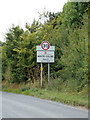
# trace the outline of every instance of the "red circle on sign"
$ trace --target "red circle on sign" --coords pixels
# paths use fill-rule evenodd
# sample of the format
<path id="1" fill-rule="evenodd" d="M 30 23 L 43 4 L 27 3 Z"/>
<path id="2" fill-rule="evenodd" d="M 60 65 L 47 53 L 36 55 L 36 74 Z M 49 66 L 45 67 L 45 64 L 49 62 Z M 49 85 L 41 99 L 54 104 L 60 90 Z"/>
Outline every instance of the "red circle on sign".
<path id="1" fill-rule="evenodd" d="M 50 46 L 49 42 L 45 41 L 41 43 L 41 45 L 42 49 L 47 50 L 51 47 Z"/>

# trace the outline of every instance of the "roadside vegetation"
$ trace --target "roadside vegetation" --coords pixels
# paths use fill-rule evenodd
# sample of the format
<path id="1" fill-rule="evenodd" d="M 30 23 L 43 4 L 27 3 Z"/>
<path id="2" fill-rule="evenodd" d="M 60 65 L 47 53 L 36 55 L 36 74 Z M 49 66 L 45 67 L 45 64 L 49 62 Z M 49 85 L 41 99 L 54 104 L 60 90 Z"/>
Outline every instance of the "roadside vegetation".
<path id="1" fill-rule="evenodd" d="M 56 101 L 59 101 L 66 104 L 69 104 L 77 106 L 83 106 L 88 107 L 88 83 L 89 85 L 88 76 L 88 8 L 89 4 L 86 2 L 67 2 L 64 6 L 62 12 L 54 13 L 49 12 L 49 11 L 42 14 L 40 14 L 40 17 L 38 21 L 34 20 L 32 24 L 26 23 L 25 27 L 26 29 L 22 29 L 19 25 L 17 26 L 12 25 L 12 26 L 8 31 L 5 36 L 6 42 L 0 43 L 2 46 L 2 90 L 4 91 L 18 93 L 35 96 Z M 42 41 L 46 41 L 44 40 L 48 41 L 51 45 L 55 46 L 55 63 L 50 64 L 50 81 L 48 85 L 47 74 L 47 64 L 43 64 L 43 87 L 41 90 L 40 85 L 40 66 L 41 65 L 36 62 L 36 45 L 40 45 Z M 44 20 L 44 23 L 41 22 Z"/>
<path id="2" fill-rule="evenodd" d="M 59 91 L 54 89 L 50 90 L 52 89 L 42 88 L 44 89 L 38 88 L 34 86 L 31 88 L 30 89 L 30 85 L 26 85 L 22 84 L 21 85 L 15 84 L 8 85 L 10 84 L 5 85 L 5 82 L 4 85 L 1 87 L 3 87 L 3 91 L 7 92 L 11 92 L 19 94 L 28 95 L 41 98 L 41 99 L 45 99 L 53 101 L 62 102 L 60 103 L 67 104 L 73 106 L 75 106 L 83 108 L 88 108 L 88 100 L 87 85 L 82 91 L 77 93 L 78 92 L 67 92 L 66 89 L 63 88 L 62 91 Z"/>

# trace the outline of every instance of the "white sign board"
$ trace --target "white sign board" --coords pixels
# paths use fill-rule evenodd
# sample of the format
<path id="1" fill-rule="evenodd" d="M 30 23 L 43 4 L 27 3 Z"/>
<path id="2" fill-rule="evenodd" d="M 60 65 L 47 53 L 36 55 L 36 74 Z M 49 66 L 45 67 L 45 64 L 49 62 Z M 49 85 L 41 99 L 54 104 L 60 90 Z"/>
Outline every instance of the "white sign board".
<path id="1" fill-rule="evenodd" d="M 37 51 L 37 62 L 48 63 L 54 62 L 54 51 L 45 51 L 47 52 L 43 51 Z"/>
<path id="2" fill-rule="evenodd" d="M 54 62 L 55 54 L 54 56 L 55 46 L 50 46 L 50 44 L 46 41 L 45 41 L 41 43 L 41 46 L 36 46 L 37 54 L 37 62 L 44 63 L 53 63 Z"/>

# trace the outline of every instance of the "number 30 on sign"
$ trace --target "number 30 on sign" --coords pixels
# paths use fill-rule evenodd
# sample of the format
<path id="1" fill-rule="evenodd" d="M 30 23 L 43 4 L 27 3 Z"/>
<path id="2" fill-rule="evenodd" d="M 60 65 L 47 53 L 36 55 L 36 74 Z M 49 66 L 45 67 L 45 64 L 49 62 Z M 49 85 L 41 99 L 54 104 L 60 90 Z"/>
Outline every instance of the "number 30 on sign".
<path id="1" fill-rule="evenodd" d="M 51 47 L 50 46 L 49 42 L 45 41 L 41 43 L 41 46 L 43 50 L 47 50 Z"/>

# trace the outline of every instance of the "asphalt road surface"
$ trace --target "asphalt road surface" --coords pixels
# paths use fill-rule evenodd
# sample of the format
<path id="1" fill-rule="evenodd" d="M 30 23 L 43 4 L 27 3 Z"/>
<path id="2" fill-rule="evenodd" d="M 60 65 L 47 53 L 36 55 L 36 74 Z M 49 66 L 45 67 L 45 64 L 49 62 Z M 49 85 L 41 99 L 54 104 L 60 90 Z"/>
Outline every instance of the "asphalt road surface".
<path id="1" fill-rule="evenodd" d="M 73 107 L 66 105 L 56 102 L 48 101 L 49 100 L 44 100 L 37 98 L 29 96 L 17 94 L 3 92 L 2 95 L 3 96 L 2 99 L 2 117 L 5 118 L 88 118 L 88 112 L 87 110 L 83 110 Z"/>

